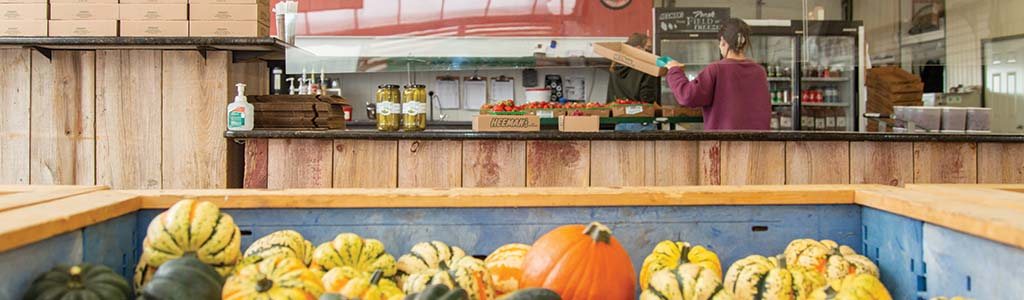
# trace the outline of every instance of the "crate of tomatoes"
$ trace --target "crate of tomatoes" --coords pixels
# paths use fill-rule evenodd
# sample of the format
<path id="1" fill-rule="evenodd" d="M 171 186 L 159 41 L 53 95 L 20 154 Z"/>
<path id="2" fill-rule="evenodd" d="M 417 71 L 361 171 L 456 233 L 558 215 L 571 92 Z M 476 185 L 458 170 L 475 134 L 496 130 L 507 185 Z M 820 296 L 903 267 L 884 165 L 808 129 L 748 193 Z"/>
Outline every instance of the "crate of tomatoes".
<path id="1" fill-rule="evenodd" d="M 521 115 L 525 114 L 522 106 L 516 106 L 513 100 L 506 100 L 493 104 L 485 104 L 481 106 L 480 110 L 480 114 L 483 115 L 491 114 L 492 115 Z"/>
<path id="2" fill-rule="evenodd" d="M 536 115 L 542 118 L 557 118 L 558 116 L 562 116 L 566 114 L 566 113 L 561 103 L 556 102 L 540 101 L 535 101 L 523 105 L 523 109 L 526 114 L 531 115 Z"/>
<path id="3" fill-rule="evenodd" d="M 562 106 L 566 109 L 566 115 L 573 115 L 573 113 L 578 112 L 582 113 L 582 115 L 590 116 L 607 117 L 611 116 L 611 107 L 601 103 L 590 102 L 588 103 L 568 103 Z"/>
<path id="4" fill-rule="evenodd" d="M 617 99 L 611 106 L 612 117 L 655 117 L 656 112 L 659 108 L 657 104 L 648 103 L 634 100 L 622 99 Z"/>

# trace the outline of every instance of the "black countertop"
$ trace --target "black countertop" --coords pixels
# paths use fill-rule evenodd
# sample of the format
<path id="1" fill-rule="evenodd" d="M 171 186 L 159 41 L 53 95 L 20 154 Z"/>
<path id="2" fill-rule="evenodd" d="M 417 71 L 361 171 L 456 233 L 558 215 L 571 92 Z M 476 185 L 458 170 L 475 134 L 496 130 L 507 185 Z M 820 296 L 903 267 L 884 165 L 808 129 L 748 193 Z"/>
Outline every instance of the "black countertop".
<path id="1" fill-rule="evenodd" d="M 538 132 L 475 132 L 463 129 L 447 130 L 429 130 L 422 132 L 380 132 L 373 130 L 282 130 L 226 131 L 224 137 L 235 139 L 354 139 L 377 140 L 553 140 L 722 140 L 745 141 L 870 141 L 893 142 L 980 142 L 1003 143 L 1024 143 L 1024 135 L 996 134 L 904 133 L 817 132 L 778 131 L 774 132 L 731 132 L 685 131 L 620 132 L 612 131 L 605 131 L 590 133 L 561 132 L 553 130 L 545 130 Z"/>

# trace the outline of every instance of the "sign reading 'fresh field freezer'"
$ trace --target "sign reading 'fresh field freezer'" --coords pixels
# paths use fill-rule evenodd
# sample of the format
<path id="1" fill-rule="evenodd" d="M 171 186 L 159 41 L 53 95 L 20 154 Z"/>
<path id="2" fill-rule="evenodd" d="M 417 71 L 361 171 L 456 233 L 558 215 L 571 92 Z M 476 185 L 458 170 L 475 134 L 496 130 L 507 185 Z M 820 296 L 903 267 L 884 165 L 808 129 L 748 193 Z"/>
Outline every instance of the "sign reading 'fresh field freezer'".
<path id="1" fill-rule="evenodd" d="M 656 10 L 656 22 L 655 26 L 658 33 L 717 33 L 723 21 L 730 19 L 731 8 L 666 8 Z"/>

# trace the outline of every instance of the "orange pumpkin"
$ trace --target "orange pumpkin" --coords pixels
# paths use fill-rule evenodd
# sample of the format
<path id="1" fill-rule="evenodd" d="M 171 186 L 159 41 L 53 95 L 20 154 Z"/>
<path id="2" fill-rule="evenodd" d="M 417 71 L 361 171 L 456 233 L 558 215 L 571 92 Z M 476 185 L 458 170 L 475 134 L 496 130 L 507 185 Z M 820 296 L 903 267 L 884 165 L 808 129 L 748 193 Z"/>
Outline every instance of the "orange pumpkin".
<path id="1" fill-rule="evenodd" d="M 636 294 L 636 277 L 635 270 L 627 252 L 613 236 L 609 228 L 597 222 L 593 222 L 587 226 L 579 225 L 568 225 L 557 228 L 539 238 L 527 253 L 522 264 L 522 275 L 520 281 L 520 288 L 542 287 L 555 291 L 565 300 L 604 299 L 609 300 L 635 299 Z"/>
<path id="2" fill-rule="evenodd" d="M 513 292 L 519 289 L 519 282 L 522 272 L 521 266 L 526 253 L 530 249 L 529 245 L 513 243 L 501 246 L 484 259 L 485 266 L 491 276 L 495 291 L 499 294 L 503 294 Z"/>

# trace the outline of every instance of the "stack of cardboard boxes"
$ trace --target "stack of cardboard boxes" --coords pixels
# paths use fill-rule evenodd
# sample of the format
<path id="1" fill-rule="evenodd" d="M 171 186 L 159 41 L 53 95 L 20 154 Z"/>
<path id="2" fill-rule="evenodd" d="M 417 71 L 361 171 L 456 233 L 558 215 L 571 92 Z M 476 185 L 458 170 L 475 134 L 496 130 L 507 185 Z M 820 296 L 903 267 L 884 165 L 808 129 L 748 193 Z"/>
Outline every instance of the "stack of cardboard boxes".
<path id="1" fill-rule="evenodd" d="M 269 0 L 189 0 L 190 5 L 189 10 L 190 36 L 202 36 L 207 37 L 214 36 L 245 37 L 268 36 L 270 19 Z"/>
<path id="2" fill-rule="evenodd" d="M 269 0 L 48 0 L 0 0 L 0 36 L 116 36 L 141 37 L 257 37 L 268 36 L 270 17 Z"/>
<path id="3" fill-rule="evenodd" d="M 0 0 L 0 36 L 46 36 L 48 33 L 48 8 L 46 0 Z"/>

